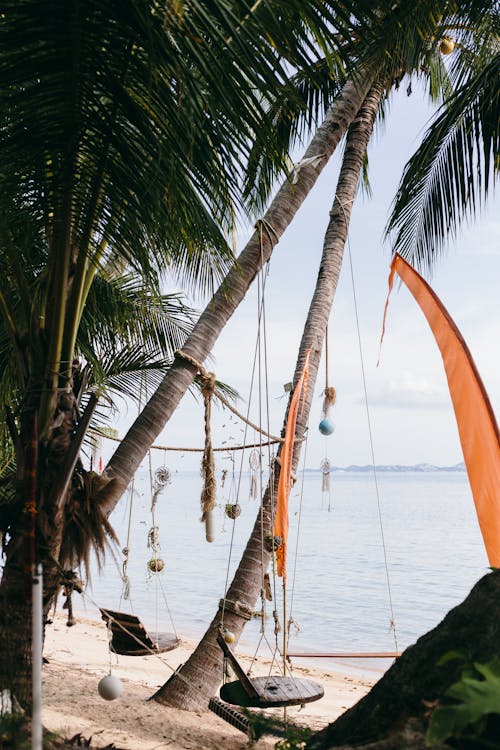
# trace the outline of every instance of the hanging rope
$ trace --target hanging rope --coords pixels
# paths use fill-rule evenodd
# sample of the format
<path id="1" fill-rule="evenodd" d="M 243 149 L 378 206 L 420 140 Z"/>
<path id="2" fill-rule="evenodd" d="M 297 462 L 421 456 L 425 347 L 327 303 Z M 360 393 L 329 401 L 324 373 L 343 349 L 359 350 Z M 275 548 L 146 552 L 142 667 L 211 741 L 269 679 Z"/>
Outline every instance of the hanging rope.
<path id="1" fill-rule="evenodd" d="M 334 387 L 329 385 L 329 347 L 328 324 L 327 324 L 325 332 L 325 384 L 323 405 L 322 409 L 323 415 L 326 419 L 329 409 L 336 403 L 336 391 Z"/>
<path id="2" fill-rule="evenodd" d="M 202 460 L 202 475 L 204 482 L 201 495 L 202 516 L 200 520 L 205 521 L 208 512 L 214 509 L 216 498 L 216 484 L 215 475 L 214 452 L 212 447 L 211 430 L 211 401 L 215 388 L 215 373 L 208 373 L 202 377 L 202 393 L 204 402 L 205 414 L 205 443 Z"/>
<path id="3" fill-rule="evenodd" d="M 215 390 L 215 384 L 216 380 L 214 372 L 207 372 L 203 365 L 185 352 L 179 350 L 175 352 L 175 356 L 183 359 L 196 369 L 201 381 L 201 388 L 204 404 L 205 443 L 203 451 L 201 471 L 203 479 L 203 486 L 201 496 L 201 505 L 202 511 L 201 522 L 207 521 L 207 514 L 215 508 L 216 494 L 216 487 L 214 457 L 211 434 L 211 403 Z"/>
<path id="4" fill-rule="evenodd" d="M 361 338 L 355 282 L 350 241 L 348 235 L 347 243 L 350 273 L 354 305 L 356 326 L 362 378 L 364 394 L 364 398 L 368 429 L 374 482 L 377 504 L 380 534 L 383 551 L 384 565 L 389 604 L 390 612 L 390 619 L 389 626 L 392 633 L 395 646 L 395 651 L 399 652 L 395 617 L 394 612 L 386 544 L 383 523 L 382 507 L 379 489 L 375 458 L 374 444 L 371 421 L 364 364 L 364 359 Z M 337 196 L 335 196 L 345 216 L 345 211 L 344 206 Z"/>

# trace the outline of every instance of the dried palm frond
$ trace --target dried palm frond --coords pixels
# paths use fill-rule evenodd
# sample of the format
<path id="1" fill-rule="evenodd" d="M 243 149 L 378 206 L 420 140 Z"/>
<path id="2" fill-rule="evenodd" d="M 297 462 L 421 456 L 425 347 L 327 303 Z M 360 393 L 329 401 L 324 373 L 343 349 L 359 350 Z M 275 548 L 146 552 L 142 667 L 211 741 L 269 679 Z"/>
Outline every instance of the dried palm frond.
<path id="1" fill-rule="evenodd" d="M 96 472 L 78 472 L 65 507 L 64 530 L 59 562 L 64 567 L 72 567 L 83 565 L 88 580 L 90 576 L 90 557 L 93 550 L 100 570 L 103 563 L 106 552 L 113 544 L 118 544 L 118 539 L 113 528 L 106 515 L 101 509 L 99 502 L 95 500 L 100 486 L 105 481 Z"/>

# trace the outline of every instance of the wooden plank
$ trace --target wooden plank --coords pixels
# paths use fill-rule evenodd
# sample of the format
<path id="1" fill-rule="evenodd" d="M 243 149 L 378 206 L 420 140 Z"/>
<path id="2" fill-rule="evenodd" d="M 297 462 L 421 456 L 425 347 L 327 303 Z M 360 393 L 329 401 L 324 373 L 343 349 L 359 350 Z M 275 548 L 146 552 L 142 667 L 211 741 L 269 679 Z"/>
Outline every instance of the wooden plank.
<path id="1" fill-rule="evenodd" d="M 110 624 L 112 639 L 110 646 L 111 651 L 123 655 L 137 656 L 148 655 L 152 653 L 162 653 L 175 649 L 179 644 L 179 640 L 175 634 L 167 633 L 149 634 L 137 616 L 101 608 L 101 614 L 104 621 Z"/>
<path id="2" fill-rule="evenodd" d="M 244 690 L 251 697 L 257 699 L 259 695 L 252 682 L 243 669 L 221 634 L 217 635 L 217 642 L 226 657 L 229 661 Z"/>
<path id="3" fill-rule="evenodd" d="M 225 701 L 234 705 L 249 707 L 267 708 L 291 705 L 300 705 L 318 700 L 324 696 L 323 686 L 311 680 L 286 676 L 259 677 L 249 678 L 258 695 L 254 698 L 247 693 L 240 681 L 236 681 L 224 684 L 220 691 L 220 697 Z"/>
<path id="4" fill-rule="evenodd" d="M 103 608 L 101 608 L 100 611 L 102 616 L 104 620 L 108 621 L 109 620 L 125 623 L 141 625 L 142 626 L 140 619 L 135 615 L 125 613 Z"/>

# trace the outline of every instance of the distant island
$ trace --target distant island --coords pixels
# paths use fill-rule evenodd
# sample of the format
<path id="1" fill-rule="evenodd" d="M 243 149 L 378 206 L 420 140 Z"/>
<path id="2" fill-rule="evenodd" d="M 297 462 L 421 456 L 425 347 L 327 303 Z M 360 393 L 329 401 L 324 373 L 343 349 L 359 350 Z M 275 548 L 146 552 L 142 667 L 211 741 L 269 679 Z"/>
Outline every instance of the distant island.
<path id="1" fill-rule="evenodd" d="M 465 472 L 465 464 L 461 462 L 451 466 L 438 466 L 426 463 L 421 463 L 413 465 L 378 465 L 375 467 L 378 472 L 396 472 L 400 473 L 411 472 L 431 473 L 440 472 Z M 373 465 L 350 465 L 345 467 L 331 466 L 330 472 L 360 473 L 373 471 Z M 303 471 L 306 473 L 318 473 L 323 472 L 321 468 L 315 469 L 307 468 Z"/>

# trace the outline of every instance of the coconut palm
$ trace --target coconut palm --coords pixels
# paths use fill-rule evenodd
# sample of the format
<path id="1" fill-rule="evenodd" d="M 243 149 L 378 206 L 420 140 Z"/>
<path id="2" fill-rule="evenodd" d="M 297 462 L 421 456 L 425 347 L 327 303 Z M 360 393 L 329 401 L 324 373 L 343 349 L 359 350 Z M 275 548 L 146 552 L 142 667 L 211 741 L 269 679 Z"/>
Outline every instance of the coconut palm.
<path id="1" fill-rule="evenodd" d="M 219 677 L 215 665 L 219 666 L 222 658 L 215 643 L 215 638 L 222 618 L 219 610 L 196 651 L 178 675 L 174 675 L 156 696 L 157 700 L 172 705 L 184 708 L 192 708 L 201 706 L 213 691 Z M 256 549 L 260 549 L 261 527 L 259 518 L 227 596 L 244 603 L 251 609 L 254 605 L 261 586 L 261 578 L 260 553 L 256 555 Z M 448 81 L 438 57 L 436 46 L 443 32 L 442 26 L 437 26 L 433 20 L 432 27 L 432 34 L 422 41 L 422 33 L 415 32 L 416 47 L 420 50 L 420 55 L 413 54 L 413 66 L 417 65 L 417 73 L 425 64 L 427 76 L 431 65 L 434 69 L 430 78 L 433 89 L 439 91 L 447 88 Z M 338 204 L 334 208 L 328 229 L 326 248 L 332 235 L 341 243 L 336 247 L 337 277 L 340 269 L 341 251 L 343 245 L 348 217 L 347 207 L 352 205 L 354 194 L 350 184 L 351 192 L 340 200 L 338 191 L 342 192 L 342 180 L 337 189 Z M 352 139 L 345 156 L 344 167 L 350 169 L 353 149 L 359 166 L 354 185 L 357 183 L 368 139 L 350 134 L 358 150 L 354 149 Z M 307 336 L 317 336 L 320 340 L 324 330 L 324 318 L 311 315 L 306 326 Z M 296 111 L 290 116 L 291 109 L 286 101 L 284 106 L 277 110 L 291 126 L 285 134 L 285 145 L 288 146 L 289 140 L 297 121 Z M 268 175 L 272 174 L 272 170 L 281 168 L 283 160 L 279 153 L 275 152 L 274 161 L 261 157 L 261 171 Z M 389 86 L 399 83 L 405 70 L 400 57 L 396 69 L 385 69 L 385 76 L 389 78 Z M 123 460 L 127 446 L 123 444 L 108 466 L 109 473 L 118 484 L 123 480 L 119 472 L 112 474 L 120 465 L 116 463 L 117 455 Z M 229 620 L 228 626 L 235 632 L 237 639 L 244 624 L 244 619 L 238 614 L 231 613 L 225 617 Z M 147 427 L 146 421 L 141 419 L 134 427 L 127 437 L 137 439 L 140 430 Z M 336 283 L 336 278 L 331 291 L 326 295 L 323 288 L 323 299 L 325 310 L 329 310 Z M 263 503 L 269 515 L 269 503 L 272 494 L 269 489 Z M 214 310 L 207 309 L 207 320 L 214 320 Z M 318 150 L 307 154 L 313 161 L 318 155 Z M 195 330 L 195 334 L 203 321 L 203 315 Z M 298 76 L 299 83 L 305 86 L 302 76 Z M 189 344 L 197 339 L 193 336 L 186 342 Z M 275 111 L 271 114 L 275 123 L 277 118 Z M 185 367 L 184 363 L 176 362 L 179 368 Z M 171 384 L 171 373 L 166 380 Z M 452 19 L 456 21 L 456 8 Z M 197 685 L 196 691 L 192 689 L 191 685 Z M 371 126 L 364 133 L 371 133 Z M 357 129 L 353 125 L 353 132 L 357 134 Z M 234 289 L 230 281 L 227 287 Z M 309 382 L 315 382 L 313 374 Z M 219 309 L 221 301 L 216 299 Z M 266 186 L 266 181 L 262 181 L 261 185 Z"/>
<path id="2" fill-rule="evenodd" d="M 457 25 L 458 8 L 456 3 L 418 3 L 413 17 L 410 12 L 414 4 L 396 3 L 387 14 L 379 16 L 373 30 L 368 29 L 368 38 L 380 44 L 384 38 L 384 55 L 392 61 L 380 68 L 381 56 L 370 53 L 362 66 L 363 58 L 359 58 L 360 72 L 355 80 L 348 80 L 315 135 L 294 173 L 295 180 L 286 179 L 263 216 L 254 234 L 238 258 L 238 266 L 231 270 L 199 319 L 192 333 L 183 345 L 187 358 L 177 357 L 167 375 L 110 460 L 103 477 L 108 483 L 100 496 L 108 514 L 112 511 L 151 444 L 172 414 L 197 371 L 192 361 L 203 362 L 210 352 L 222 328 L 233 313 L 262 264 L 268 260 L 273 248 L 310 190 L 317 176 L 353 118 L 371 85 L 374 75 L 368 64 L 374 62 L 381 77 L 397 86 L 405 74 L 423 75 L 422 70 L 435 55 L 437 47 L 447 25 Z M 257 199 L 266 194 L 266 185 L 270 183 L 269 175 L 273 176 L 283 170 L 284 156 L 292 139 L 300 134 L 300 113 L 306 111 L 303 97 L 295 109 L 291 106 L 292 98 L 286 99 L 286 107 L 280 108 L 277 100 L 278 119 L 273 115 L 271 122 L 289 122 L 280 132 L 284 133 L 284 141 L 277 145 L 273 154 L 262 147 L 260 161 L 253 165 L 254 174 L 261 173 L 267 178 L 261 181 Z M 494 3 L 466 3 L 461 18 L 462 25 L 469 27 L 481 11 L 492 10 Z M 305 100 L 322 102 L 318 88 L 312 87 Z M 391 30 L 395 41 L 388 46 Z M 265 146 L 268 136 L 258 146 Z M 331 92 L 332 87 L 325 87 L 323 91 Z M 405 13 L 405 25 L 401 23 Z M 279 118 L 285 110 L 285 118 Z"/>
<path id="3" fill-rule="evenodd" d="M 351 213 L 363 164 L 364 157 L 384 90 L 378 83 L 368 94 L 348 132 L 343 160 L 324 243 L 318 276 L 299 349 L 294 380 L 296 385 L 303 369 L 307 353 L 310 352 L 306 391 L 302 398 L 295 431 L 295 439 L 291 469 L 293 474 L 297 471 L 302 441 L 306 433 L 325 333 L 338 281 Z M 262 548 L 262 539 L 272 532 L 274 515 L 272 505 L 275 499 L 279 469 L 272 473 L 253 530 L 225 598 L 224 625 L 234 634 L 236 643 L 247 620 L 245 613 L 254 610 L 258 596 L 263 587 L 263 576 L 270 562 L 270 553 Z M 187 661 L 154 696 L 157 701 L 168 706 L 191 710 L 205 707 L 221 681 L 223 656 L 216 642 L 222 619 L 222 604 L 196 649 Z M 234 608 L 229 605 L 237 601 L 240 605 Z"/>
<path id="4" fill-rule="evenodd" d="M 62 579 L 61 550 L 68 505 L 76 486 L 82 488 L 75 474 L 79 449 L 96 403 L 96 393 L 84 395 L 89 382 L 125 384 L 127 374 L 147 361 L 121 329 L 106 336 L 106 278 L 138 277 L 147 294 L 157 295 L 166 278 L 186 288 L 203 287 L 207 292 L 235 262 L 225 237 L 240 204 L 239 183 L 253 137 L 264 120 L 264 99 L 287 80 L 286 66 L 309 64 L 317 55 L 316 39 L 325 50 L 333 19 L 331 3 L 276 0 L 251 5 L 234 0 L 195 0 L 163 3 L 156 0 L 74 3 L 37 0 L 6 0 L 0 15 L 0 111 L 2 116 L 0 186 L 0 343 L 9 356 L 2 377 L 4 406 L 7 412 L 1 443 L 6 460 L 15 455 L 15 498 L 8 510 L 6 556 L 1 586 L 0 652 L 13 655 L 17 698 L 22 701 L 25 657 L 30 638 L 29 604 L 25 591 L 35 553 L 44 562 L 46 611 Z M 114 326 L 125 326 L 116 316 L 107 320 Z M 120 339 L 125 347 L 116 352 L 111 349 Z M 99 497 L 99 483 L 92 482 L 92 492 Z M 0 679 L 5 680 L 5 665 L 0 665 Z"/>

